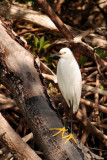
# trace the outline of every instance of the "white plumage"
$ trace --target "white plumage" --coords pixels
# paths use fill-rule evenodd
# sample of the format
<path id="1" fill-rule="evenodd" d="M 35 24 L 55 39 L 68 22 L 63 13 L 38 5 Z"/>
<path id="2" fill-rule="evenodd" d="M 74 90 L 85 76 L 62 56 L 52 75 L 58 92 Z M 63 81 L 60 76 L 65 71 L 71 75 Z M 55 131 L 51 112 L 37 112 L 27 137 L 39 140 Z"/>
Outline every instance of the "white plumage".
<path id="1" fill-rule="evenodd" d="M 82 81 L 81 74 L 78 64 L 73 55 L 73 54 L 69 48 L 62 48 L 59 53 L 51 55 L 51 57 L 59 56 L 60 58 L 58 62 L 57 69 L 57 78 L 58 84 L 63 96 L 69 107 L 69 114 L 66 118 L 66 120 L 63 128 L 52 128 L 49 130 L 58 130 L 58 132 L 52 136 L 55 136 L 62 132 L 62 138 L 68 138 L 65 143 L 66 143 L 71 139 L 73 139 L 75 143 L 77 143 L 72 133 L 73 114 L 74 112 L 75 114 L 78 110 L 80 101 L 82 85 Z M 71 115 L 71 125 L 70 130 L 71 128 L 71 133 L 69 135 L 65 136 L 64 135 L 65 132 L 69 130 L 69 126 L 67 124 L 67 120 L 69 119 L 69 115 Z"/>
<path id="2" fill-rule="evenodd" d="M 81 94 L 82 81 L 81 74 L 78 64 L 73 55 L 73 54 L 69 48 L 64 48 L 60 50 L 59 55 L 60 58 L 57 66 L 57 76 L 58 84 L 63 96 L 69 107 L 73 106 L 73 113 L 77 112 L 79 105 Z"/>

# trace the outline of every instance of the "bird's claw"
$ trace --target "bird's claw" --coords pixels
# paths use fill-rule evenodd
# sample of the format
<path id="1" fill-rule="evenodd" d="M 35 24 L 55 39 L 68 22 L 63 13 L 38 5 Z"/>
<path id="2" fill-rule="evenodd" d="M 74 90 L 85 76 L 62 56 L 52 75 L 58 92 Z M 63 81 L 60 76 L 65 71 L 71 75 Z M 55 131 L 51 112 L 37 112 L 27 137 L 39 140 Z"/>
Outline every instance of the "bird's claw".
<path id="1" fill-rule="evenodd" d="M 70 133 L 69 135 L 65 136 L 64 135 L 65 132 L 69 130 L 64 127 L 62 128 L 52 128 L 48 130 L 55 130 L 59 131 L 52 136 L 56 136 L 62 132 L 62 139 L 66 138 L 68 139 L 64 142 L 66 143 L 71 139 L 73 139 L 76 144 L 77 144 L 77 143 L 73 135 L 73 134 Z"/>
<path id="2" fill-rule="evenodd" d="M 65 138 L 69 138 L 64 142 L 66 143 L 71 139 L 73 139 L 76 144 L 77 144 L 77 142 L 74 137 L 72 133 L 69 134 L 69 135 L 61 137 L 64 139 Z"/>
<path id="3" fill-rule="evenodd" d="M 58 132 L 52 136 L 55 136 L 61 133 L 62 131 L 62 139 L 63 137 L 65 132 L 69 130 L 67 129 L 65 127 L 61 128 L 52 128 L 48 130 L 57 130 Z"/>

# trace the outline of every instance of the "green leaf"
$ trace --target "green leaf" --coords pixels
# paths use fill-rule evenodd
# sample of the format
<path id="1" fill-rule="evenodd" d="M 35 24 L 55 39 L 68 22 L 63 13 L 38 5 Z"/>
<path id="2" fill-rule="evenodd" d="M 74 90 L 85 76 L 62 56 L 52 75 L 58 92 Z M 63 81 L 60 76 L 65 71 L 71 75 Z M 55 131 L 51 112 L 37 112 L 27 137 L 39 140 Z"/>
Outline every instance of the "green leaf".
<path id="1" fill-rule="evenodd" d="M 51 44 L 46 44 L 42 47 L 45 49 L 48 48 Z"/>
<path id="2" fill-rule="evenodd" d="M 27 38 L 28 40 L 27 39 L 28 44 L 32 46 L 32 43 L 33 37 L 29 34 Z"/>
<path id="3" fill-rule="evenodd" d="M 39 51 L 40 50 L 43 48 L 45 39 L 43 35 L 40 39 L 39 43 L 40 43 Z"/>
<path id="4" fill-rule="evenodd" d="M 44 44 L 44 45 L 48 43 L 49 43 L 49 41 L 45 41 Z"/>
<path id="5" fill-rule="evenodd" d="M 36 47 L 38 48 L 39 39 L 36 37 L 34 37 L 34 42 Z"/>
<path id="6" fill-rule="evenodd" d="M 36 55 L 35 50 L 33 50 L 32 53 L 34 55 Z"/>
<path id="7" fill-rule="evenodd" d="M 80 64 L 83 65 L 87 62 L 88 58 L 85 56 L 80 56 Z"/>
<path id="8" fill-rule="evenodd" d="M 47 64 L 48 62 L 48 61 L 46 57 L 42 57 L 42 60 L 46 62 Z"/>
<path id="9" fill-rule="evenodd" d="M 96 48 L 96 53 L 99 54 L 103 54 L 103 49 L 99 48 Z"/>
<path id="10" fill-rule="evenodd" d="M 95 55 L 99 57 L 100 59 L 100 55 L 99 54 L 95 52 Z"/>
<path id="11" fill-rule="evenodd" d="M 104 90 L 104 86 L 101 84 L 100 83 L 100 87 L 103 91 Z"/>
<path id="12" fill-rule="evenodd" d="M 32 1 L 28 1 L 27 4 L 29 7 L 33 6 L 34 4 L 34 2 Z"/>
<path id="13" fill-rule="evenodd" d="M 29 39 L 31 39 L 31 35 L 29 33 L 28 38 Z"/>
<path id="14" fill-rule="evenodd" d="M 98 57 L 103 58 L 107 58 L 107 51 L 101 48 L 96 48 L 95 51 L 95 53 Z"/>
<path id="15" fill-rule="evenodd" d="M 55 69 L 56 67 L 55 63 L 52 63 L 52 65 Z"/>

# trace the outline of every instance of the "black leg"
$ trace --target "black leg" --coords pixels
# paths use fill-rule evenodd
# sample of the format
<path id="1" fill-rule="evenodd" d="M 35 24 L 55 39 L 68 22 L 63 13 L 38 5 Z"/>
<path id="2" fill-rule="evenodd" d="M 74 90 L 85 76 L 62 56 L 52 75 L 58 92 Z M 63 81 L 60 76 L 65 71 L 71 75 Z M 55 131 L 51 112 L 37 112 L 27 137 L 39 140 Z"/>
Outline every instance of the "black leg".
<path id="1" fill-rule="evenodd" d="M 70 109 L 71 121 L 71 134 L 73 132 L 72 127 L 73 129 L 73 106 L 71 106 Z"/>
<path id="2" fill-rule="evenodd" d="M 64 125 L 67 130 L 68 128 L 68 116 L 70 115 L 68 115 L 65 120 Z"/>
<path id="3" fill-rule="evenodd" d="M 67 127 L 66 124 L 67 126 L 67 121 L 69 118 L 69 114 L 71 116 L 71 126 L 70 131 L 68 128 L 70 127 L 67 128 L 71 133 L 69 135 L 65 136 L 63 136 L 64 134 L 62 136 L 62 138 L 68 138 L 65 143 L 66 143 L 71 139 L 73 139 L 76 144 L 77 144 L 77 143 L 72 133 L 74 131 L 72 131 L 73 117 L 73 100 L 72 98 L 72 105 L 70 100 L 69 102 L 69 113 L 68 117 L 66 119 L 65 124 L 65 128 Z"/>
<path id="4" fill-rule="evenodd" d="M 69 112 L 70 111 L 69 113 L 71 117 L 71 134 L 73 132 L 72 127 L 73 129 L 73 99 L 72 101 L 72 105 L 70 101 L 69 100 L 70 106 Z"/>

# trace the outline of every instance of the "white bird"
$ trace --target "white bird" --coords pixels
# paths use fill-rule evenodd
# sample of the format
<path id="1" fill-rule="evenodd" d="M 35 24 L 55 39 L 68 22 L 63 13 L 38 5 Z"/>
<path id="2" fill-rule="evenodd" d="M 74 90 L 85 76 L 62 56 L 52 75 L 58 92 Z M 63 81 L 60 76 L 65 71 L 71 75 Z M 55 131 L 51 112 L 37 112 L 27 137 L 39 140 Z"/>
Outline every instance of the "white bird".
<path id="1" fill-rule="evenodd" d="M 71 114 L 71 134 L 72 132 L 72 127 L 73 113 L 76 113 L 78 110 L 81 96 L 82 82 L 81 74 L 78 63 L 77 62 L 73 54 L 69 48 L 62 48 L 58 54 L 51 55 L 53 56 L 51 57 L 58 56 L 60 57 L 57 67 L 57 78 L 59 87 L 62 94 L 65 100 L 68 105 L 69 109 L 69 114 Z M 75 139 L 72 136 L 68 139 L 72 138 Z M 62 138 L 64 138 L 63 136 L 62 134 Z M 65 131 L 60 130 L 63 132 Z M 60 132 L 61 131 L 57 132 L 60 133 Z M 56 133 L 55 135 L 57 135 Z M 68 116 L 69 118 L 69 115 Z M 66 132 L 66 129 L 65 130 Z"/>

